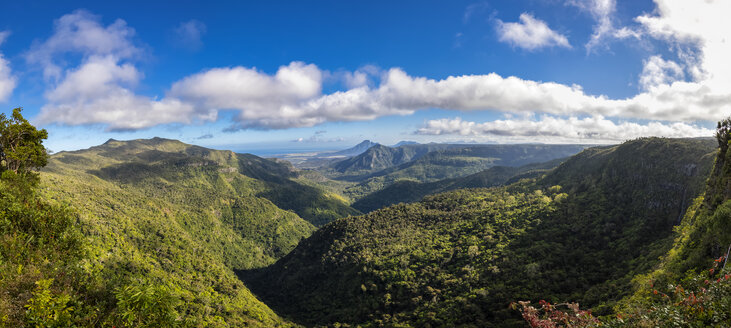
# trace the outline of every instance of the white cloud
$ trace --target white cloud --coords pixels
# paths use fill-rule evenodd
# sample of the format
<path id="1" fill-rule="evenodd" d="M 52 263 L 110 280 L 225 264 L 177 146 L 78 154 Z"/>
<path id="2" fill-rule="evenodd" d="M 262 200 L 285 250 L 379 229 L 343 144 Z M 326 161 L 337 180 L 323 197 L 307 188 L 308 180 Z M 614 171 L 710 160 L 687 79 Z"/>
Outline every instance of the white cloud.
<path id="1" fill-rule="evenodd" d="M 684 78 L 684 72 L 682 67 L 674 61 L 664 60 L 659 54 L 651 57 L 644 62 L 643 70 L 640 76 L 640 84 L 646 91 L 656 86 L 663 85 L 667 85 Z"/>
<path id="2" fill-rule="evenodd" d="M 206 32 L 206 25 L 198 20 L 191 20 L 189 21 L 180 23 L 173 31 L 174 33 L 174 43 L 190 50 L 198 50 L 203 46 L 202 37 Z"/>
<path id="3" fill-rule="evenodd" d="M 17 81 L 16 77 L 12 73 L 9 63 L 4 57 L 2 53 L 0 53 L 0 102 L 6 101 L 10 96 L 16 85 Z M 10 34 L 10 31 L 0 31 L 0 44 L 1 46 Z"/>
<path id="4" fill-rule="evenodd" d="M 490 8 L 489 3 L 482 1 L 483 2 L 479 2 L 468 5 L 465 9 L 463 16 L 463 23 L 467 24 L 476 13 L 484 11 Z"/>
<path id="5" fill-rule="evenodd" d="M 715 131 L 708 129 L 684 123 L 674 123 L 666 124 L 658 122 L 651 122 L 644 124 L 629 122 L 616 123 L 600 116 L 583 118 L 571 117 L 566 119 L 544 115 L 540 120 L 497 120 L 489 122 L 479 123 L 461 120 L 460 118 L 450 119 L 430 120 L 421 128 L 416 131 L 417 134 L 432 135 L 451 135 L 488 137 L 516 141 L 569 142 L 587 142 L 610 143 L 648 136 L 669 137 L 711 137 Z"/>
<path id="6" fill-rule="evenodd" d="M 322 71 L 325 82 L 332 82 L 341 83 L 348 89 L 357 88 L 367 86 L 372 87 L 384 72 L 378 67 L 374 65 L 365 65 L 352 72 L 348 71 L 340 70 L 333 73 L 325 71 Z"/>
<path id="7" fill-rule="evenodd" d="M 134 29 L 128 27 L 125 21 L 118 19 L 113 23 L 105 27 L 100 22 L 100 17 L 83 10 L 77 10 L 72 13 L 63 16 L 54 22 L 54 34 L 43 42 L 36 42 L 26 56 L 26 60 L 32 64 L 39 64 L 43 66 L 44 74 L 47 78 L 60 78 L 63 72 L 63 66 L 53 59 L 67 53 L 79 53 L 85 56 L 112 56 L 118 59 L 128 59 L 142 54 L 142 50 L 134 45 L 131 40 L 135 33 Z"/>
<path id="8" fill-rule="evenodd" d="M 566 37 L 549 28 L 545 22 L 535 18 L 532 14 L 524 13 L 520 15 L 520 22 L 510 22 L 506 23 L 502 21 L 498 20 L 498 25 L 497 29 L 500 41 L 509 43 L 515 46 L 528 50 L 534 50 L 547 47 L 559 46 L 569 48 L 571 47 Z"/>
<path id="9" fill-rule="evenodd" d="M 438 80 L 410 76 L 400 69 L 391 69 L 384 74 L 378 87 L 363 86 L 327 94 L 321 94 L 322 73 L 315 65 L 293 62 L 271 75 L 249 68 L 239 67 L 214 69 L 190 76 L 173 84 L 168 96 L 161 101 L 170 105 L 158 109 L 164 116 L 147 109 L 155 103 L 144 97 L 135 96 L 121 85 L 134 83 L 137 72 L 123 66 L 107 64 L 110 80 L 92 83 L 103 87 L 98 90 L 79 89 L 84 83 L 73 83 L 74 88 L 60 84 L 57 91 L 49 92 L 49 99 L 70 105 L 62 108 L 50 107 L 46 117 L 69 124 L 96 123 L 110 124 L 114 128 L 138 128 L 173 122 L 189 123 L 198 120 L 214 120 L 219 110 L 237 110 L 236 127 L 271 129 L 312 126 L 326 122 L 370 120 L 387 115 L 407 115 L 421 109 L 436 108 L 456 110 L 491 110 L 519 114 L 546 113 L 556 115 L 599 115 L 603 116 L 677 121 L 716 120 L 727 115 L 731 107 L 731 94 L 712 95 L 703 85 L 687 82 L 655 85 L 651 89 L 632 98 L 615 100 L 602 96 L 586 95 L 579 86 L 569 86 L 557 83 L 525 80 L 515 77 L 503 77 L 497 74 L 456 76 Z M 141 109 L 127 108 L 133 115 L 123 118 L 124 107 L 117 105 L 106 108 L 108 101 L 90 101 L 91 95 L 104 100 L 96 92 L 106 95 L 134 97 L 135 101 L 120 102 L 138 104 Z M 75 118 L 80 110 L 93 112 L 81 119 Z M 68 97 L 55 96 L 71 89 Z M 69 74 L 69 81 L 76 81 L 76 74 Z M 74 100 L 82 101 L 85 106 L 75 105 Z M 144 99 L 151 105 L 140 106 Z M 99 78 L 102 74 L 89 74 Z"/>
<path id="10" fill-rule="evenodd" d="M 612 117 L 619 117 L 681 121 L 707 120 L 712 121 L 724 116 L 731 108 L 731 94 L 712 96 L 703 86 L 692 83 L 677 82 L 672 85 L 661 85 L 632 98 L 615 100 L 602 96 L 586 95 L 578 85 L 571 86 L 550 82 L 538 82 L 512 77 L 502 77 L 496 74 L 459 76 L 438 80 L 410 76 L 400 69 L 391 69 L 384 75 L 378 88 L 363 87 L 330 94 L 303 103 L 297 108 L 288 108 L 288 113 L 301 118 L 301 126 L 309 126 L 327 121 L 367 120 L 387 115 L 405 115 L 421 109 L 436 108 L 459 110 L 492 110 L 515 113 L 531 113 L 540 112 L 558 115 L 602 115 Z"/>
<path id="11" fill-rule="evenodd" d="M 26 57 L 29 62 L 43 65 L 44 75 L 50 79 L 46 97 L 48 101 L 41 109 L 38 120 L 41 124 L 56 123 L 74 125 L 102 123 L 112 130 L 125 130 L 145 128 L 164 123 L 192 123 L 195 119 L 208 120 L 215 120 L 217 112 L 196 112 L 193 106 L 176 99 L 168 99 L 156 100 L 135 94 L 132 89 L 141 79 L 142 75 L 131 62 L 123 60 L 133 58 L 142 52 L 130 39 L 135 33 L 123 20 L 118 20 L 106 27 L 99 22 L 99 18 L 85 11 L 77 11 L 62 17 L 55 22 L 54 33 L 49 39 L 34 45 Z M 82 55 L 81 65 L 69 68 L 55 60 L 58 56 L 66 53 Z"/>
<path id="12" fill-rule="evenodd" d="M 115 37 L 121 44 L 102 47 L 75 47 L 84 57 L 82 65 L 62 72 L 63 79 L 47 92 L 49 103 L 44 107 L 42 115 L 46 122 L 73 124 L 105 124 L 114 129 L 135 129 L 173 122 L 186 123 L 216 119 L 219 110 L 237 110 L 234 128 L 252 128 L 273 129 L 312 126 L 326 122 L 361 121 L 391 115 L 408 115 L 420 110 L 434 108 L 465 111 L 489 110 L 528 116 L 538 113 L 564 117 L 605 117 L 615 119 L 639 119 L 680 122 L 715 121 L 731 114 L 731 65 L 726 65 L 731 53 L 731 29 L 721 28 L 727 25 L 723 13 L 731 12 L 731 2 L 707 1 L 693 5 L 677 2 L 658 0 L 658 11 L 636 19 L 647 36 L 669 43 L 677 58 L 650 56 L 645 60 L 640 82 L 644 89 L 637 95 L 622 99 L 614 99 L 601 95 L 586 94 L 580 86 L 529 80 L 496 74 L 451 76 L 440 80 L 409 75 L 398 67 L 385 71 L 365 69 L 343 73 L 337 78 L 348 86 L 346 90 L 323 94 L 323 80 L 330 75 L 313 64 L 295 62 L 282 66 L 273 74 L 241 66 L 210 69 L 184 78 L 172 85 L 165 98 L 159 100 L 137 95 L 132 90 L 143 76 L 131 63 L 134 51 L 123 51 L 128 44 L 135 50 L 129 30 L 89 23 L 73 23 L 72 26 L 88 26 L 97 31 L 118 31 L 123 37 Z M 676 128 L 672 123 L 662 123 L 693 136 L 696 130 Z M 38 53 L 56 53 L 55 46 L 49 51 L 37 46 Z M 616 124 L 622 128 L 635 128 L 634 123 Z M 621 129 L 609 130 L 622 139 Z M 112 25 L 127 26 L 118 21 Z M 658 130 L 636 130 L 651 133 Z M 41 44 L 56 44 L 48 41 Z"/>
<path id="13" fill-rule="evenodd" d="M 568 0 L 567 3 L 580 9 L 590 14 L 595 21 L 592 34 L 586 45 L 587 52 L 592 52 L 598 47 L 607 45 L 604 43 L 609 39 L 623 39 L 631 37 L 637 39 L 641 38 L 641 33 L 629 27 L 616 28 L 615 25 L 616 0 Z"/>
<path id="14" fill-rule="evenodd" d="M 731 67 L 728 63 L 728 59 L 731 54 L 731 31 L 728 27 L 728 15 L 731 11 L 731 1 L 682 1 L 656 0 L 657 8 L 655 14 L 648 14 L 635 18 L 643 26 L 648 34 L 658 39 L 669 42 L 696 81 L 718 90 L 727 90 L 731 82 Z"/>
<path id="15" fill-rule="evenodd" d="M 56 122 L 72 125 L 104 123 L 112 130 L 128 130 L 145 128 L 164 123 L 191 123 L 194 118 L 205 120 L 215 120 L 216 112 L 208 113 L 194 112 L 193 106 L 174 99 L 153 100 L 143 96 L 136 95 L 124 86 L 134 86 L 142 76 L 132 64 L 119 64 L 112 55 L 103 57 L 93 56 L 89 58 L 77 69 L 68 70 L 60 83 L 45 94 L 49 102 L 42 108 L 38 119 L 41 124 Z"/>
<path id="16" fill-rule="evenodd" d="M 303 113 L 293 110 L 300 102 L 317 97 L 321 94 L 322 81 L 322 73 L 315 65 L 298 62 L 293 62 L 288 65 L 280 67 L 275 75 L 269 75 L 252 68 L 238 67 L 213 69 L 187 77 L 173 84 L 169 95 L 178 98 L 194 105 L 204 111 L 214 111 L 224 109 L 234 109 L 240 111 L 237 119 L 241 127 L 285 128 L 292 126 L 310 126 L 317 123 L 309 122 Z"/>

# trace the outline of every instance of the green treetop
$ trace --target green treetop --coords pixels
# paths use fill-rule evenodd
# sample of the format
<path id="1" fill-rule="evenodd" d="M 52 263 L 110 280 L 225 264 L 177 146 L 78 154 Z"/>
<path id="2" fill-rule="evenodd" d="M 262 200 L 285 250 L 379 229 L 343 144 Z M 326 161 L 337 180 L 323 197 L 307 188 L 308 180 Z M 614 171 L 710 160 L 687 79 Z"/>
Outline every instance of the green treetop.
<path id="1" fill-rule="evenodd" d="M 41 142 L 49 136 L 45 129 L 38 130 L 21 115 L 22 108 L 15 108 L 10 119 L 4 114 L 0 114 L 0 172 L 11 171 L 15 173 L 24 175 L 29 173 L 46 165 L 48 158 L 46 150 Z"/>

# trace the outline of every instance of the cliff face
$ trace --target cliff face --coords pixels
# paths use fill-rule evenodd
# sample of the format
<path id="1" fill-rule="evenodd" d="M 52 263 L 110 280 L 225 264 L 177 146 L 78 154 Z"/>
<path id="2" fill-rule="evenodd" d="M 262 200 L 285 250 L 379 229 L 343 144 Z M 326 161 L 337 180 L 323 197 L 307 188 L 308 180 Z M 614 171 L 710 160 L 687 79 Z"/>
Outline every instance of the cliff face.
<path id="1" fill-rule="evenodd" d="M 726 254 L 731 244 L 731 152 L 728 148 L 731 144 L 731 119 L 727 119 L 719 123 L 716 136 L 719 146 L 714 165 L 708 178 L 704 195 L 698 198 L 688 209 L 680 224 L 676 229 L 679 233 L 671 250 L 667 253 L 658 269 L 649 275 L 649 279 L 660 283 L 680 281 L 689 271 L 699 272 L 707 269 L 715 259 Z"/>

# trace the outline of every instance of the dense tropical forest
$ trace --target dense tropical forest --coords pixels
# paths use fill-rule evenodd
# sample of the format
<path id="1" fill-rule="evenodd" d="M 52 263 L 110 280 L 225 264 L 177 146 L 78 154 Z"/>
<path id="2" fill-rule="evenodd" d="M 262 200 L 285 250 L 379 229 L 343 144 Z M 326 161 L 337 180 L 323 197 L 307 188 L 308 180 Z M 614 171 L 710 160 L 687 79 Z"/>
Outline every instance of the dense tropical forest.
<path id="1" fill-rule="evenodd" d="M 417 203 L 396 205 L 359 217 L 339 220 L 319 230 L 273 266 L 241 273 L 246 282 L 267 304 L 296 321 L 314 325 L 343 324 L 349 325 L 462 326 L 521 326 L 523 322 L 517 312 L 507 308 L 512 300 L 546 299 L 551 301 L 572 300 L 593 308 L 597 314 L 610 314 L 618 301 L 631 293 L 633 276 L 651 269 L 672 245 L 674 227 L 685 212 L 684 204 L 690 204 L 703 190 L 706 178 L 711 171 L 716 145 L 712 139 L 669 139 L 650 138 L 630 141 L 618 146 L 589 148 L 541 177 L 523 179 L 509 186 L 489 189 L 464 189 L 430 196 Z"/>
<path id="2" fill-rule="evenodd" d="M 43 145 L 48 132 L 34 128 L 17 108 L 10 116 L 0 115 L 0 325 L 23 327 L 295 327 L 299 326 L 386 327 L 629 327 L 642 326 L 725 327 L 731 325 L 731 285 L 726 258 L 731 239 L 731 119 L 719 122 L 716 138 L 686 139 L 642 138 L 611 146 L 405 144 L 390 148 L 369 142 L 336 158 L 312 160 L 322 166 L 299 169 L 284 161 L 205 148 L 167 139 L 112 141 L 88 149 L 49 155 Z"/>

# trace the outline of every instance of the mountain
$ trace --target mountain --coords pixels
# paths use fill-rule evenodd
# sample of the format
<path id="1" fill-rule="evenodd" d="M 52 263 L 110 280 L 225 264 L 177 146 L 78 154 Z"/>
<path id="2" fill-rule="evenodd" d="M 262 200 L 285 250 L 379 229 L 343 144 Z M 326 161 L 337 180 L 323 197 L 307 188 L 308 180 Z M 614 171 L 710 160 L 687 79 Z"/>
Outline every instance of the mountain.
<path id="1" fill-rule="evenodd" d="M 282 209 L 293 211 L 316 226 L 324 224 L 337 218 L 359 213 L 342 202 L 340 197 L 313 186 L 297 182 L 298 173 L 288 162 L 266 159 L 250 154 L 239 154 L 228 151 L 219 151 L 191 145 L 174 140 L 155 138 L 146 140 L 121 141 L 111 140 L 104 144 L 85 151 L 65 152 L 57 154 L 58 160 L 50 163 L 47 170 L 53 170 L 61 163 L 72 165 L 78 170 L 88 170 L 93 167 L 95 171 L 89 171 L 100 178 L 123 183 L 143 182 L 160 178 L 162 174 L 177 175 L 178 168 L 197 167 L 219 169 L 221 173 L 230 173 L 234 175 L 255 179 L 256 183 L 245 187 L 255 191 L 255 196 L 267 199 Z M 94 156 L 94 160 L 89 160 L 88 156 Z"/>
<path id="2" fill-rule="evenodd" d="M 341 323 L 351 325 L 520 327 L 524 324 L 518 312 L 507 308 L 511 300 L 577 301 L 601 314 L 610 314 L 616 302 L 631 293 L 633 276 L 651 271 L 660 256 L 669 250 L 673 241 L 673 228 L 686 211 L 684 206 L 701 193 L 715 156 L 715 142 L 711 140 L 646 138 L 630 141 L 621 145 L 589 148 L 572 157 L 544 176 L 499 188 L 458 190 L 427 197 L 418 203 L 396 205 L 361 216 L 337 220 L 325 226 L 303 241 L 290 253 L 269 267 L 239 273 L 256 294 L 276 311 L 300 323 L 318 325 Z"/>
<path id="3" fill-rule="evenodd" d="M 419 182 L 411 180 L 399 180 L 378 191 L 371 193 L 351 204 L 352 207 L 364 213 L 370 212 L 393 204 L 415 202 L 421 200 L 424 196 L 452 190 L 470 188 L 484 188 L 493 187 L 517 181 L 524 178 L 536 177 L 559 165 L 565 159 L 558 159 L 543 163 L 530 164 L 518 167 L 495 166 L 474 174 L 459 178 L 445 179 L 433 182 Z"/>
<path id="4" fill-rule="evenodd" d="M 35 189 L 5 171 L 0 180 L 0 278 L 0 325 L 57 327 L 78 326 L 123 326 L 127 327 L 218 326 L 292 327 L 255 297 L 235 275 L 234 270 L 261 267 L 270 264 L 294 248 L 300 240 L 310 235 L 317 228 L 294 212 L 281 209 L 267 198 L 273 187 L 297 185 L 290 178 L 297 174 L 286 165 L 252 156 L 188 145 L 178 141 L 157 138 L 146 140 L 120 141 L 112 140 L 91 149 L 54 154 L 40 173 L 40 185 Z M 302 185 L 300 192 L 329 197 L 316 188 Z"/>
<path id="5" fill-rule="evenodd" d="M 396 145 L 390 146 L 394 148 L 395 148 L 406 145 L 416 145 L 420 143 L 413 141 L 400 141 L 395 144 Z"/>
<path id="6" fill-rule="evenodd" d="M 102 145 L 85 150 L 58 153 L 52 156 L 41 174 L 41 197 L 66 206 L 78 214 L 77 225 L 85 241 L 84 277 L 90 277 L 82 285 L 94 295 L 112 295 L 98 303 L 106 313 L 114 314 L 116 291 L 146 289 L 156 285 L 167 286 L 176 293 L 174 299 L 183 300 L 179 308 L 189 325 L 273 326 L 288 325 L 256 298 L 236 276 L 233 271 L 265 266 L 291 251 L 299 241 L 316 230 L 316 225 L 358 212 L 349 207 L 338 197 L 312 185 L 306 185 L 288 163 L 270 160 L 251 155 L 208 149 L 172 140 L 156 138 L 145 140 L 119 141 L 111 140 Z"/>
<path id="7" fill-rule="evenodd" d="M 332 153 L 328 153 L 327 156 L 343 156 L 350 157 L 359 155 L 365 152 L 369 149 L 374 146 L 378 145 L 380 144 L 372 142 L 369 140 L 365 140 L 357 145 L 351 148 L 339 151 Z"/>
<path id="8" fill-rule="evenodd" d="M 570 145 L 475 145 L 435 144 L 418 144 L 406 145 L 395 148 L 380 145 L 369 150 L 360 155 L 334 163 L 331 168 L 350 179 L 355 176 L 362 179 L 376 175 L 383 175 L 412 166 L 426 165 L 457 166 L 464 167 L 483 162 L 509 166 L 517 166 L 538 161 L 543 158 L 553 159 L 561 157 L 557 154 L 552 157 L 547 153 L 556 152 L 570 156 L 585 148 L 585 146 Z M 405 166 L 399 166 L 407 163 L 412 163 Z M 391 171 L 380 172 L 386 169 Z"/>
<path id="9" fill-rule="evenodd" d="M 381 170 L 403 163 L 407 162 L 426 153 L 428 149 L 416 149 L 412 147 L 394 148 L 378 144 L 368 149 L 361 154 L 335 163 L 331 167 L 339 173 L 348 173 L 371 172 Z"/>
<path id="10" fill-rule="evenodd" d="M 537 145 L 533 144 L 501 145 L 456 145 L 430 144 L 403 146 L 396 149 L 404 152 L 411 151 L 416 153 L 408 160 L 378 171 L 348 171 L 342 176 L 331 176 L 336 179 L 354 180 L 357 184 L 346 189 L 344 193 L 352 199 L 357 200 L 367 195 L 380 190 L 399 180 L 410 180 L 418 182 L 433 182 L 444 179 L 461 177 L 476 173 L 494 166 L 505 166 L 514 167 L 568 157 L 577 153 L 587 147 L 580 145 Z M 340 163 L 353 163 L 347 160 Z"/>

